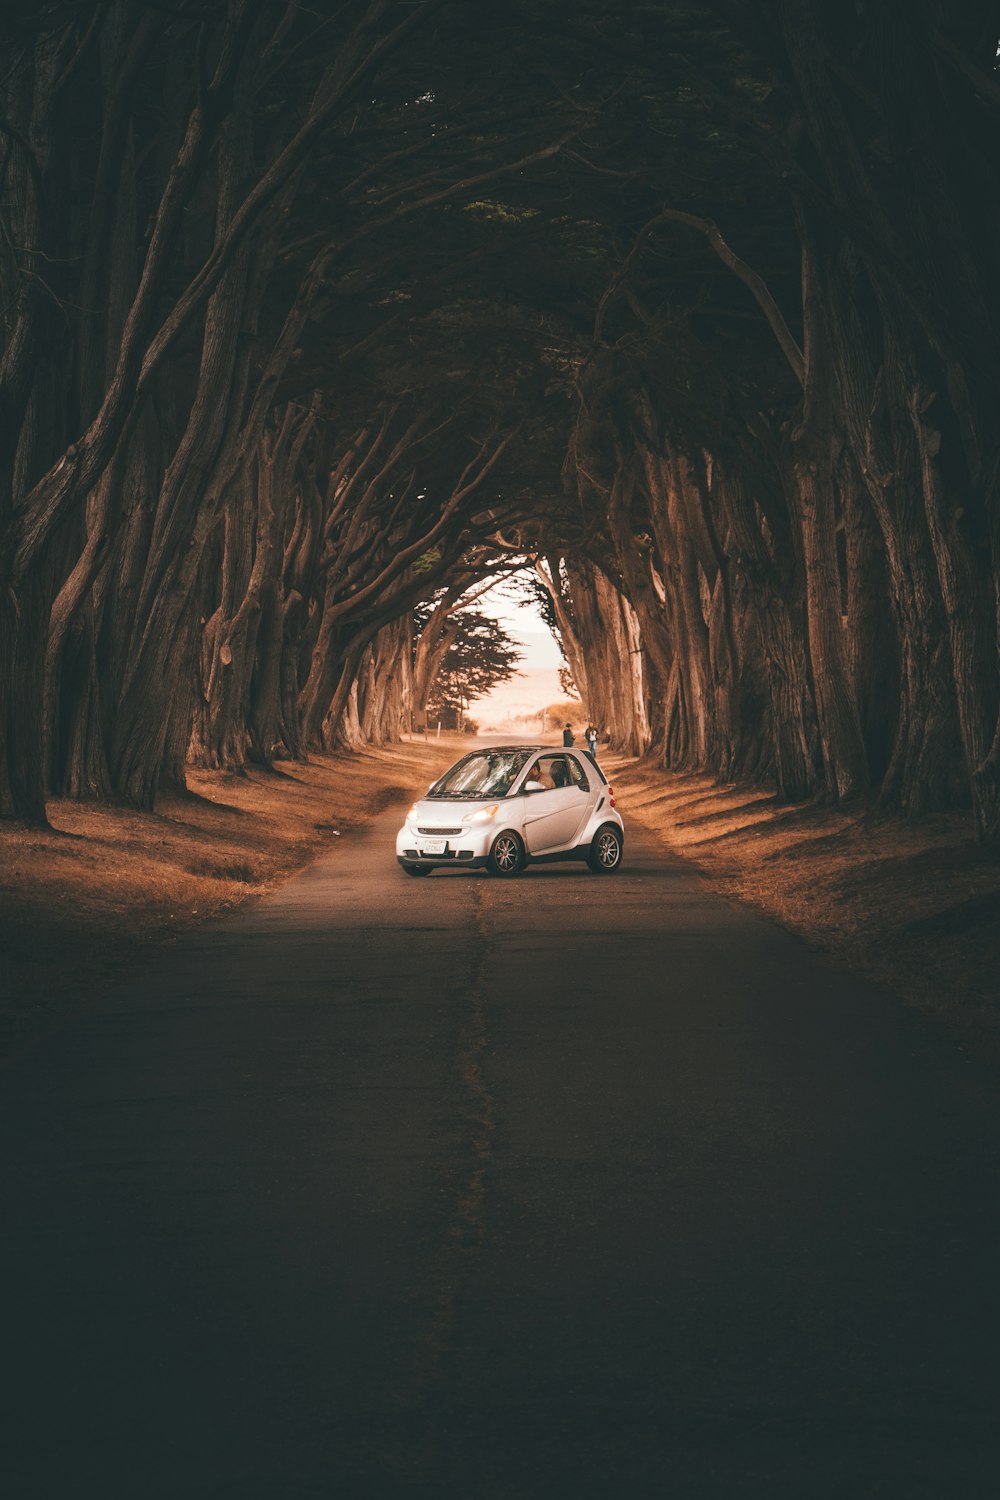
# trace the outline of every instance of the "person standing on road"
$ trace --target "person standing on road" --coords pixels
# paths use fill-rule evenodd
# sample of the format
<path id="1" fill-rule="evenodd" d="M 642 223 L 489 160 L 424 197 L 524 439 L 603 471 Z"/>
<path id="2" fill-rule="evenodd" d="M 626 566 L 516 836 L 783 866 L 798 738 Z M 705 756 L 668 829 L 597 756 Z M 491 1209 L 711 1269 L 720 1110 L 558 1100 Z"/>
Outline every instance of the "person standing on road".
<path id="1" fill-rule="evenodd" d="M 570 722 L 566 722 L 563 731 L 562 739 L 564 747 L 572 747 L 574 744 L 574 736 Z"/>
<path id="2" fill-rule="evenodd" d="M 585 731 L 585 737 L 589 753 L 596 765 L 597 757 L 598 731 L 592 723 L 589 723 Z"/>

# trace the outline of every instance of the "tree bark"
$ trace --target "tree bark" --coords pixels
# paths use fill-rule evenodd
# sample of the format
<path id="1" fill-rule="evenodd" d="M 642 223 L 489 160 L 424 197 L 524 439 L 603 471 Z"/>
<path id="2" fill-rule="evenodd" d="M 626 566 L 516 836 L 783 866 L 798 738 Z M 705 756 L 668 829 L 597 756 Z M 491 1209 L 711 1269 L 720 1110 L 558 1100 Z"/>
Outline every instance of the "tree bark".
<path id="1" fill-rule="evenodd" d="M 803 246 L 803 303 L 806 337 L 803 418 L 792 439 L 804 554 L 809 642 L 817 719 L 827 793 L 839 802 L 866 792 L 868 785 L 868 763 L 847 657 L 836 536 L 837 510 L 835 483 L 839 468 L 841 437 L 837 429 L 829 336 L 821 291 L 812 273 L 812 254 Z"/>

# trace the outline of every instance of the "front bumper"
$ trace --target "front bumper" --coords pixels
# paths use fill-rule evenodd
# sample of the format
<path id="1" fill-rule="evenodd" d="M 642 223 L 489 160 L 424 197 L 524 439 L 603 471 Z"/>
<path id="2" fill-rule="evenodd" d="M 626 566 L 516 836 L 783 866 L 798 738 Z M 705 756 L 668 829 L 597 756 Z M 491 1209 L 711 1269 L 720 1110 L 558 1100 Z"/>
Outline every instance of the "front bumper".
<path id="1" fill-rule="evenodd" d="M 419 850 L 409 849 L 397 854 L 397 861 L 402 866 L 424 865 L 435 868 L 451 868 L 468 869 L 485 868 L 487 864 L 487 856 L 483 854 L 477 855 L 470 850 L 451 851 L 441 855 L 424 855 Z"/>
<path id="2" fill-rule="evenodd" d="M 446 836 L 446 848 L 444 853 L 431 853 L 422 848 L 419 834 L 412 826 L 405 826 L 399 832 L 396 842 L 396 858 L 401 865 L 424 865 L 437 868 L 484 868 L 492 842 L 497 832 L 497 826 L 488 825 L 483 827 L 466 828 Z"/>

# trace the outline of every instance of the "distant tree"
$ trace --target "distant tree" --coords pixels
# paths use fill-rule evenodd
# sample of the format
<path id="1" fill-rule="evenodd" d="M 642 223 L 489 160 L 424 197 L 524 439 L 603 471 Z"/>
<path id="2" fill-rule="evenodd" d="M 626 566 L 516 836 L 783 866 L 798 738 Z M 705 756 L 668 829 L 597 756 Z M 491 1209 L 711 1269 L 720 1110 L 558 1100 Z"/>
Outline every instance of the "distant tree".
<path id="1" fill-rule="evenodd" d="M 428 715 L 431 721 L 439 720 L 449 727 L 461 727 L 465 719 L 465 709 L 469 702 L 518 675 L 517 666 L 523 655 L 499 621 L 474 608 L 458 612 L 451 621 L 458 627 L 431 688 L 428 699 Z"/>
<path id="2" fill-rule="evenodd" d="M 546 728 L 552 730 L 561 730 L 566 723 L 576 724 L 580 722 L 582 705 L 575 696 L 568 699 L 548 705 L 545 710 Z"/>

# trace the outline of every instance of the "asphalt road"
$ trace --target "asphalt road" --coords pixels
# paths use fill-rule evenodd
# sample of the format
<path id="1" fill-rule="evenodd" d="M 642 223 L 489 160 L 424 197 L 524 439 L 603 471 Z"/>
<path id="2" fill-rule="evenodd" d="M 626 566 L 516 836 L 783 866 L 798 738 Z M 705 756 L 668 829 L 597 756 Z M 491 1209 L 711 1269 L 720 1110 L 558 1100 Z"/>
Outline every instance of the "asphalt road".
<path id="1" fill-rule="evenodd" d="M 849 979 L 763 919 L 716 897 L 633 826 L 621 875 L 599 879 L 582 867 L 542 867 L 509 884 L 462 872 L 408 880 L 393 864 L 391 811 L 263 903 L 177 947 L 146 977 L 6 1067 L 0 1081 L 5 1497 L 189 1497 L 498 1500 L 674 1496 L 681 1500 L 977 1500 L 1000 1491 L 1000 1095 L 997 1073 L 881 992 Z"/>

